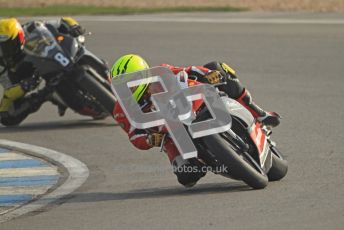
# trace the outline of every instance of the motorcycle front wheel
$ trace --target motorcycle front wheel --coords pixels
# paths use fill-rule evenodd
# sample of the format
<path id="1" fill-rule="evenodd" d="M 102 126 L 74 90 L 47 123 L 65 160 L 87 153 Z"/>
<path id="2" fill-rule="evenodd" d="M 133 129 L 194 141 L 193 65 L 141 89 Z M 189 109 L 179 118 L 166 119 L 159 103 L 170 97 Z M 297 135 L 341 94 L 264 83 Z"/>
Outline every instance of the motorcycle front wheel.
<path id="1" fill-rule="evenodd" d="M 272 146 L 270 148 L 272 152 L 272 165 L 267 175 L 268 175 L 269 182 L 270 181 L 276 181 L 280 180 L 285 177 L 288 171 L 288 162 L 284 159 L 279 151 L 276 147 Z"/>
<path id="2" fill-rule="evenodd" d="M 101 76 L 95 71 L 91 68 L 88 69 L 84 69 L 82 75 L 83 76 L 78 79 L 78 83 L 80 84 L 81 88 L 85 90 L 89 93 L 96 98 L 97 102 L 103 107 L 105 111 L 112 115 L 113 110 L 116 102 L 116 99 L 114 95 L 109 88 L 111 87 L 104 83 L 108 83 L 106 82 L 100 82 Z"/>
<path id="3" fill-rule="evenodd" d="M 235 178 L 239 178 L 252 188 L 257 189 L 261 189 L 265 188 L 268 184 L 268 179 L 267 175 L 263 171 L 258 164 L 253 163 L 254 159 L 247 154 L 243 153 L 241 154 L 236 152 L 234 147 L 226 140 L 218 134 L 203 137 L 202 141 L 207 148 L 215 157 L 220 163 L 227 167 L 228 167 L 229 173 L 231 175 Z"/>

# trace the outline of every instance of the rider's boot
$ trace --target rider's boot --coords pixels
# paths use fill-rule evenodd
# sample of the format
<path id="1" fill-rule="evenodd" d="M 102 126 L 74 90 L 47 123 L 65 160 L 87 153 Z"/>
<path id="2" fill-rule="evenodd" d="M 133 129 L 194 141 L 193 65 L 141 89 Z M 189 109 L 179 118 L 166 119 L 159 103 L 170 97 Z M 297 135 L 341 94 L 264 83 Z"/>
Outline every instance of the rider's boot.
<path id="1" fill-rule="evenodd" d="M 177 177 L 179 183 L 186 187 L 191 187 L 195 185 L 198 181 L 198 180 L 204 176 L 205 176 L 206 172 L 202 169 L 203 164 L 196 159 L 191 159 L 187 160 L 183 159 L 176 147 L 171 139 L 167 139 L 164 145 L 164 149 L 167 154 L 172 166 L 173 166 L 173 171 L 174 173 Z"/>
<path id="2" fill-rule="evenodd" d="M 252 98 L 248 90 L 244 89 L 244 90 L 242 94 L 237 100 L 237 101 L 250 111 L 253 116 L 260 122 L 264 125 L 271 127 L 275 127 L 279 125 L 280 123 L 280 119 L 281 119 L 280 115 L 275 112 L 269 112 L 265 111 L 262 109 L 252 101 Z"/>

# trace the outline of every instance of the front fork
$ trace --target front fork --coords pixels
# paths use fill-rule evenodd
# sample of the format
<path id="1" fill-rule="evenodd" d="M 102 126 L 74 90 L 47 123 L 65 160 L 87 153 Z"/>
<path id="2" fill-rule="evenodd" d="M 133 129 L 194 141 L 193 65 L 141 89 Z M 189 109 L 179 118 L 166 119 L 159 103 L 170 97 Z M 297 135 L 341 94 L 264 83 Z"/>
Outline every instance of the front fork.
<path id="1" fill-rule="evenodd" d="M 53 93 L 51 97 L 49 99 L 50 102 L 58 107 L 58 112 L 59 116 L 64 116 L 65 113 L 68 107 L 64 102 L 59 96 L 56 92 L 54 93 Z"/>

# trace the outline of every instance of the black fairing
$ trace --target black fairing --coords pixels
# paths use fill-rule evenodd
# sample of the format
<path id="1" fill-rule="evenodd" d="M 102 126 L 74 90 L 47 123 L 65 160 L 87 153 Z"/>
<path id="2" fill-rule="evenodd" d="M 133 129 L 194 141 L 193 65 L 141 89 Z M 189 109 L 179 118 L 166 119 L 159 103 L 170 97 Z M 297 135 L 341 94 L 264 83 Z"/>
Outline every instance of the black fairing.
<path id="1" fill-rule="evenodd" d="M 55 91 L 64 104 L 77 112 L 82 111 L 85 107 L 94 109 L 100 113 L 105 112 L 110 113 L 113 109 L 103 108 L 102 103 L 103 97 L 108 101 L 115 101 L 115 99 L 111 94 L 111 90 L 110 85 L 107 80 L 108 74 L 108 69 L 106 65 L 103 61 L 87 50 L 85 46 L 78 39 L 66 34 L 62 34 L 52 25 L 41 22 L 33 22 L 25 26 L 27 40 L 25 44 L 24 50 L 26 54 L 25 61 L 32 63 L 37 73 L 40 77 L 44 78 L 49 89 Z M 94 79 L 93 85 L 81 85 L 89 78 Z M 86 73 L 86 68 L 92 68 L 99 74 Z M 81 81 L 85 78 L 87 78 L 85 81 Z M 94 87 L 96 90 L 92 91 Z"/>
<path id="2" fill-rule="evenodd" d="M 106 62 L 100 59 L 95 55 L 94 54 L 83 47 L 81 47 L 78 52 L 77 57 L 78 55 L 78 60 L 75 61 L 80 65 L 88 65 L 95 69 L 101 76 L 108 76 L 109 74 L 108 66 L 107 66 Z"/>
<path id="3" fill-rule="evenodd" d="M 32 63 L 35 68 L 35 70 L 42 76 L 49 75 L 54 75 L 59 73 L 62 71 L 64 71 L 64 67 L 55 61 L 51 59 L 39 58 L 38 57 L 26 56 L 25 59 L 25 61 Z"/>
<path id="4" fill-rule="evenodd" d="M 68 34 L 63 34 L 58 31 L 54 26 L 50 24 L 46 24 L 46 26 L 49 30 L 55 37 L 62 36 L 63 36 L 64 39 L 63 40 L 59 42 L 59 44 L 64 52 L 66 56 L 73 60 L 75 59 L 79 49 L 79 45 L 75 38 Z"/>

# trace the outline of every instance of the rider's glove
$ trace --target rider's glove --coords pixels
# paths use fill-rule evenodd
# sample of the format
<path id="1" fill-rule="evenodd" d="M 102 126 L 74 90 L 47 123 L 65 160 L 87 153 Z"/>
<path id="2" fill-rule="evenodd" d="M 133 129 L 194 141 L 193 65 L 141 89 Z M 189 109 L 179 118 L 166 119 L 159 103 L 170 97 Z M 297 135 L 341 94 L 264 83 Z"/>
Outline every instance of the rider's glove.
<path id="1" fill-rule="evenodd" d="M 76 20 L 70 17 L 63 17 L 61 20 L 60 30 L 64 33 L 69 33 L 71 36 L 76 37 L 77 37 L 84 34 L 86 31 Z"/>
<path id="2" fill-rule="evenodd" d="M 82 27 L 79 25 L 75 25 L 77 26 L 73 26 L 70 30 L 70 34 L 74 37 L 77 37 L 81 35 L 85 34 L 86 30 Z"/>
<path id="3" fill-rule="evenodd" d="M 160 133 L 152 133 L 148 135 L 148 141 L 149 145 L 156 147 L 160 147 L 161 146 L 164 134 Z"/>
<path id="4" fill-rule="evenodd" d="M 212 84 L 216 84 L 221 83 L 223 78 L 220 72 L 218 71 L 211 71 L 207 73 L 204 77 L 206 80 L 207 78 L 208 83 Z"/>
<path id="5" fill-rule="evenodd" d="M 41 79 L 35 76 L 32 76 L 32 77 L 21 80 L 19 84 L 25 92 L 28 92 L 34 89 L 38 86 L 41 81 Z"/>

